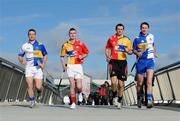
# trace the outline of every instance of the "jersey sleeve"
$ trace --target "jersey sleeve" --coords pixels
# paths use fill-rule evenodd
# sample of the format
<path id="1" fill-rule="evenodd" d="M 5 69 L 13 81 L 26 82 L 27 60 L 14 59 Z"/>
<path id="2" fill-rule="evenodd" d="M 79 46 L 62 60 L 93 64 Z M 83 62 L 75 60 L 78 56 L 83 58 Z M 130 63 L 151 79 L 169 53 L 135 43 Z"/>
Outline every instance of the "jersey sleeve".
<path id="1" fill-rule="evenodd" d="M 67 50 L 66 49 L 65 44 L 63 44 L 60 52 L 60 56 L 63 57 L 67 54 Z"/>
<path id="2" fill-rule="evenodd" d="M 47 52 L 45 47 L 42 43 L 41 48 L 41 49 L 43 56 L 46 56 L 47 54 Z"/>
<path id="3" fill-rule="evenodd" d="M 137 38 L 135 38 L 133 42 L 133 50 L 136 50 L 137 52 Z"/>
<path id="4" fill-rule="evenodd" d="M 132 44 L 131 40 L 128 40 L 127 46 L 128 50 L 132 50 Z"/>
<path id="5" fill-rule="evenodd" d="M 105 48 L 108 49 L 112 47 L 110 41 L 111 41 L 110 37 L 109 40 L 108 40 Z"/>
<path id="6" fill-rule="evenodd" d="M 82 50 L 83 54 L 88 54 L 89 52 L 88 48 L 87 47 L 83 42 L 82 44 Z"/>
<path id="7" fill-rule="evenodd" d="M 24 52 L 23 46 L 22 46 L 19 51 L 18 56 L 19 56 L 23 57 L 25 54 L 25 50 Z"/>

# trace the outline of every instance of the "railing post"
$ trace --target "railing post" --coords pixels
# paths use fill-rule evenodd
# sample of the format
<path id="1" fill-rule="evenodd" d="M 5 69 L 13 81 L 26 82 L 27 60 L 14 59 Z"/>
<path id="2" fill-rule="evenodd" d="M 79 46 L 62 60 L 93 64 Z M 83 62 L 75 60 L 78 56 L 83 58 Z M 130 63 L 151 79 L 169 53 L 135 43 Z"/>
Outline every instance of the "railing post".
<path id="1" fill-rule="evenodd" d="M 5 97 L 5 101 L 6 100 L 9 93 L 10 87 L 13 79 L 14 71 L 14 67 L 12 71 L 12 72 L 9 83 Z"/>
<path id="2" fill-rule="evenodd" d="M 171 81 L 168 70 L 167 73 L 167 74 L 169 82 L 171 89 L 173 100 L 175 100 L 175 95 L 173 87 Z"/>
<path id="3" fill-rule="evenodd" d="M 18 89 L 17 94 L 15 100 L 17 100 L 19 93 L 22 83 L 24 76 L 25 75 L 22 75 Z"/>
<path id="4" fill-rule="evenodd" d="M 159 82 L 157 75 L 155 75 L 156 80 L 158 85 L 161 98 L 161 100 L 164 100 L 163 97 L 161 88 Z"/>

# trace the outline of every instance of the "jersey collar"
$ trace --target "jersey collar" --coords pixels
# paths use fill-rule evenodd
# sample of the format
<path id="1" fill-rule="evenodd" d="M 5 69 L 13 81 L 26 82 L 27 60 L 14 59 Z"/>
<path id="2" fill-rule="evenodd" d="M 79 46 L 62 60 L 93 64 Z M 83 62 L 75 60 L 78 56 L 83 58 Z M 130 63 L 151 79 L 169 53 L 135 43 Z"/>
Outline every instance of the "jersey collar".
<path id="1" fill-rule="evenodd" d="M 33 44 L 29 41 L 28 43 L 32 44 L 33 45 L 34 45 L 38 43 L 36 39 Z"/>
<path id="2" fill-rule="evenodd" d="M 68 43 L 73 45 L 74 44 L 78 41 L 77 40 L 73 41 L 75 42 L 73 43 L 72 44 L 70 40 L 68 40 Z"/>
<path id="3" fill-rule="evenodd" d="M 120 39 L 124 37 L 123 33 L 119 38 L 118 37 L 118 36 L 119 35 L 115 34 L 116 38 L 118 39 Z"/>
<path id="4" fill-rule="evenodd" d="M 149 33 L 146 35 L 145 35 L 140 32 L 139 35 L 139 36 L 146 37 L 150 34 Z"/>

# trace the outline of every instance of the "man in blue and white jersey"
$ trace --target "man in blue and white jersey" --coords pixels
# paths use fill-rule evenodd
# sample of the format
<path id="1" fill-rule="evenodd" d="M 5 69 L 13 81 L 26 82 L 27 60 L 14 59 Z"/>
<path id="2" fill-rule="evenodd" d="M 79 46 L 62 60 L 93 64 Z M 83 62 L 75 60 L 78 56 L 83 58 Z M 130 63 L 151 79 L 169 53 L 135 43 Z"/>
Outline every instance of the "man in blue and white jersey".
<path id="1" fill-rule="evenodd" d="M 29 31 L 28 29 L 28 35 L 29 41 L 22 45 L 20 51 L 18 55 L 18 59 L 21 64 L 25 65 L 25 75 L 28 88 L 29 99 L 30 99 L 31 104 L 30 106 L 31 108 L 35 106 L 35 98 L 33 90 L 33 78 L 35 81 L 35 87 L 37 88 L 38 96 L 38 98 L 39 102 L 42 97 L 41 94 L 42 89 L 42 85 L 43 81 L 42 82 L 43 76 L 43 70 L 45 66 L 47 59 L 47 52 L 44 45 L 36 40 L 36 32 L 34 29 L 30 29 Z"/>
<path id="2" fill-rule="evenodd" d="M 138 37 L 136 37 L 133 43 L 133 51 L 134 53 L 137 57 L 136 71 L 137 77 L 137 93 L 138 103 L 138 107 L 141 108 L 141 101 L 143 97 L 141 94 L 142 87 L 143 83 L 144 75 L 145 73 L 147 77 L 147 100 L 148 100 L 147 104 L 147 108 L 152 108 L 153 106 L 152 89 L 152 81 L 154 72 L 155 64 L 154 59 L 156 56 L 156 54 L 154 44 L 154 37 L 152 34 L 148 33 L 149 28 L 149 24 L 147 22 L 143 22 L 142 24 L 141 22 L 140 29 L 141 31 Z"/>

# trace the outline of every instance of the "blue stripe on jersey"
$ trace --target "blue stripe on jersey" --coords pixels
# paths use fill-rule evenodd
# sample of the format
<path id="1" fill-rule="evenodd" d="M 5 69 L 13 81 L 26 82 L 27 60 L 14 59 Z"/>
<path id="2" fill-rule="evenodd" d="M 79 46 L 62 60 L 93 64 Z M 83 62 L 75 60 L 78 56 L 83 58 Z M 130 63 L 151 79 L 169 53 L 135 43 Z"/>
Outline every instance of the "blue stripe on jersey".
<path id="1" fill-rule="evenodd" d="M 47 52 L 43 44 L 41 44 L 37 41 L 36 40 L 33 44 L 33 50 L 35 51 L 36 50 L 40 50 L 41 51 L 43 56 L 47 55 Z M 43 58 L 34 57 L 34 66 L 38 66 L 38 63 L 36 62 L 40 61 L 40 63 L 43 63 Z"/>

